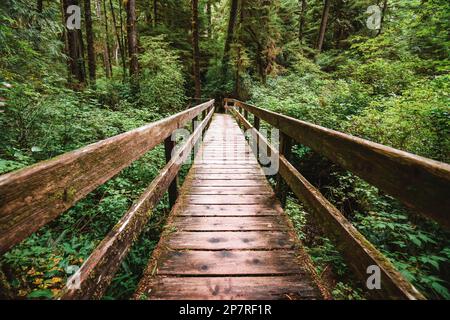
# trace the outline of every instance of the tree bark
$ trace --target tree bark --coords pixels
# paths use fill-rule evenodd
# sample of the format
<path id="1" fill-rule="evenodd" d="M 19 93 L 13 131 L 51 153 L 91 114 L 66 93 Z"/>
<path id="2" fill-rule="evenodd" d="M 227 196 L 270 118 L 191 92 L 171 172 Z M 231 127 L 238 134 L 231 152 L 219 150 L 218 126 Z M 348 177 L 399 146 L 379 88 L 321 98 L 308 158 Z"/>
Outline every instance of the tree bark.
<path id="1" fill-rule="evenodd" d="M 37 13 L 42 13 L 43 11 L 43 0 L 37 0 L 37 5 L 36 7 Z"/>
<path id="2" fill-rule="evenodd" d="M 79 83 L 79 85 L 83 86 L 85 81 L 85 75 L 83 55 L 82 35 L 81 30 L 76 30 L 78 29 L 71 30 L 66 27 L 65 33 L 66 35 L 66 53 L 68 57 L 69 81 L 73 84 L 74 80 Z M 75 5 L 79 6 L 79 0 L 63 0 L 63 20 L 64 26 L 66 26 L 69 16 L 67 13 L 67 8 L 71 5 Z"/>
<path id="3" fill-rule="evenodd" d="M 153 26 L 156 27 L 158 21 L 157 17 L 158 13 L 158 2 L 157 0 L 153 0 Z"/>
<path id="4" fill-rule="evenodd" d="M 200 69 L 200 61 L 199 38 L 199 31 L 198 8 L 198 0 L 191 0 L 192 12 L 192 35 L 193 57 L 193 70 L 195 86 L 195 98 L 201 98 L 201 92 Z"/>
<path id="5" fill-rule="evenodd" d="M 122 65 L 123 71 L 123 75 L 125 78 L 126 74 L 126 62 L 125 49 L 123 45 L 121 37 L 118 31 L 118 28 L 122 29 L 122 25 L 118 26 L 113 4 L 112 0 L 109 0 L 113 21 L 116 38 L 121 58 Z"/>
<path id="6" fill-rule="evenodd" d="M 298 33 L 299 42 L 301 43 L 303 42 L 304 32 L 306 20 L 306 14 L 307 4 L 307 0 L 299 0 L 299 5 L 301 6 L 299 18 L 299 35 Z"/>
<path id="7" fill-rule="evenodd" d="M 136 17 L 136 0 L 129 0 L 126 4 L 127 20 L 127 37 L 128 43 L 129 61 L 129 71 L 131 79 L 134 84 L 138 84 L 139 66 L 138 59 L 137 40 Z"/>
<path id="8" fill-rule="evenodd" d="M 240 5 L 240 11 L 238 29 L 238 42 L 236 62 L 235 69 L 235 77 L 234 96 L 239 100 L 241 100 L 241 81 L 240 77 L 242 66 L 242 47 L 244 46 L 244 42 L 242 38 L 242 33 L 244 18 L 244 9 L 246 5 L 246 0 L 241 0 Z"/>
<path id="9" fill-rule="evenodd" d="M 324 7 L 323 9 L 321 23 L 316 48 L 320 53 L 322 50 L 323 45 L 326 32 L 329 13 L 331 2 L 331 0 L 325 0 Z"/>
<path id="10" fill-rule="evenodd" d="M 97 0 L 96 3 L 96 12 L 97 16 L 101 19 L 106 33 L 103 44 L 103 61 L 105 72 L 105 76 L 109 79 L 112 75 L 112 68 L 111 64 L 110 53 L 108 37 L 108 32 L 107 34 L 108 28 L 107 21 L 106 8 L 104 5 L 102 10 L 102 4 L 101 0 Z"/>
<path id="11" fill-rule="evenodd" d="M 225 70 L 229 61 L 231 44 L 233 40 L 234 36 L 234 30 L 236 22 L 237 17 L 238 5 L 238 0 L 232 0 L 230 9 L 230 13 L 227 31 L 227 35 L 224 48 L 224 52 L 222 62 L 222 66 Z"/>
<path id="12" fill-rule="evenodd" d="M 96 59 L 94 45 L 94 37 L 92 25 L 91 1 L 92 0 L 84 0 L 85 12 L 86 36 L 87 46 L 88 62 L 89 74 L 89 78 L 92 84 L 95 84 L 96 78 Z"/>
<path id="13" fill-rule="evenodd" d="M 212 9 L 211 0 L 208 0 L 206 4 L 206 8 L 207 22 L 207 30 L 208 38 L 211 38 L 212 36 Z"/>
<path id="14" fill-rule="evenodd" d="M 378 31 L 376 36 L 380 35 L 382 32 L 383 25 L 384 23 L 385 17 L 387 10 L 388 4 L 388 0 L 384 0 L 383 3 L 382 13 L 380 25 L 380 29 Z"/>

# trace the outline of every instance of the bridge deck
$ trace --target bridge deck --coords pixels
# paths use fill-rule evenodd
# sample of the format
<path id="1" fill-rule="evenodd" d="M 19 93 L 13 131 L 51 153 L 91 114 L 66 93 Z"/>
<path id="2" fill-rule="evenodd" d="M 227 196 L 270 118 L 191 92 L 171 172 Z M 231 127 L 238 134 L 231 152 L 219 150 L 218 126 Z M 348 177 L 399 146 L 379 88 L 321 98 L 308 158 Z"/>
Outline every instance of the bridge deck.
<path id="1" fill-rule="evenodd" d="M 213 117 L 210 127 L 205 136 L 205 140 L 183 185 L 180 196 L 169 217 L 168 224 L 139 285 L 135 298 L 140 299 L 306 299 L 323 298 L 313 275 L 309 259 L 296 239 L 292 226 L 282 209 L 236 122 L 229 115 L 217 114 Z"/>

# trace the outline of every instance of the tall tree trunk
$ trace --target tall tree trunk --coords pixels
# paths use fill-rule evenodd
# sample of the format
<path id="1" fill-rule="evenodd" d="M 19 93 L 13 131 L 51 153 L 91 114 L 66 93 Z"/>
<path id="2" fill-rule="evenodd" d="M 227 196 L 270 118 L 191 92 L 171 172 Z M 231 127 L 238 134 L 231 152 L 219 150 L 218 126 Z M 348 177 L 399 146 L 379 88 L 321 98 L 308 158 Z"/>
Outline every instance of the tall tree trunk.
<path id="1" fill-rule="evenodd" d="M 129 0 L 126 4 L 127 20 L 127 35 L 128 43 L 129 61 L 130 61 L 129 65 L 129 69 L 130 75 L 134 84 L 138 84 L 137 81 L 137 77 L 139 73 L 138 55 L 137 44 L 137 40 L 136 17 L 136 6 L 135 8 L 136 0 Z"/>
<path id="2" fill-rule="evenodd" d="M 123 5 L 122 1 L 119 1 L 119 16 L 120 30 L 120 34 L 121 38 L 122 46 L 124 53 L 125 60 L 126 60 L 127 54 L 127 50 L 125 50 L 126 44 L 125 34 L 124 30 L 123 13 Z"/>
<path id="3" fill-rule="evenodd" d="M 118 26 L 114 8 L 112 0 L 109 0 L 113 21 L 116 38 L 118 46 L 120 53 L 123 71 L 123 77 L 127 76 L 126 75 L 126 62 L 125 49 L 123 45 L 121 37 L 119 33 L 118 28 L 122 29 L 122 25 Z"/>
<path id="4" fill-rule="evenodd" d="M 240 3 L 240 11 L 239 22 L 237 30 L 238 36 L 238 42 L 236 62 L 235 69 L 235 80 L 234 95 L 237 99 L 241 100 L 241 81 L 240 77 L 242 66 L 242 47 L 244 46 L 244 42 L 242 38 L 242 33 L 244 17 L 245 0 L 241 0 Z"/>
<path id="5" fill-rule="evenodd" d="M 153 0 L 153 25 L 155 28 L 158 22 L 158 2 L 157 0 Z"/>
<path id="6" fill-rule="evenodd" d="M 302 43 L 303 41 L 305 25 L 306 20 L 307 0 L 299 0 L 299 5 L 301 6 L 300 10 L 299 21 L 299 35 L 298 33 L 299 42 Z"/>
<path id="7" fill-rule="evenodd" d="M 36 11 L 39 16 L 38 15 L 38 20 L 41 20 L 40 19 L 40 14 L 44 13 L 43 12 L 43 0 L 37 0 L 36 7 Z M 38 21 L 34 23 L 36 23 L 36 28 L 39 32 L 42 29 L 40 24 L 39 21 Z M 38 47 L 37 44 L 36 47 Z"/>
<path id="8" fill-rule="evenodd" d="M 380 27 L 377 33 L 377 36 L 381 34 L 385 18 L 385 17 L 387 10 L 388 4 L 388 0 L 384 0 L 383 3 L 382 14 L 381 18 Z"/>
<path id="9" fill-rule="evenodd" d="M 69 78 L 69 82 L 77 81 L 83 87 L 85 80 L 85 71 L 83 70 L 84 66 L 83 53 L 82 35 L 81 30 L 75 29 L 71 30 L 67 28 L 65 29 L 66 39 L 66 48 L 68 59 Z M 67 8 L 71 5 L 75 5 L 79 6 L 78 0 L 63 0 L 63 14 L 64 22 L 65 27 L 69 16 L 67 13 Z"/>
<path id="10" fill-rule="evenodd" d="M 94 36 L 92 26 L 91 0 L 84 0 L 85 12 L 86 35 L 87 45 L 88 60 L 89 74 L 89 78 L 92 84 L 95 84 L 96 78 L 96 59 L 94 47 Z"/>
<path id="11" fill-rule="evenodd" d="M 212 9 L 211 0 L 208 0 L 206 4 L 207 23 L 207 30 L 208 38 L 211 38 L 212 36 Z"/>
<path id="12" fill-rule="evenodd" d="M 224 48 L 224 52 L 222 62 L 222 66 L 224 70 L 226 69 L 230 56 L 230 52 L 231 44 L 233 40 L 234 36 L 234 30 L 236 22 L 237 17 L 238 5 L 238 0 L 232 0 L 230 9 L 229 22 L 228 21 L 227 35 Z"/>
<path id="13" fill-rule="evenodd" d="M 42 13 L 43 11 L 43 0 L 37 0 L 37 2 L 36 9 L 37 13 Z"/>
<path id="14" fill-rule="evenodd" d="M 105 72 L 105 76 L 109 79 L 112 75 L 112 69 L 110 55 L 109 49 L 108 38 L 107 33 L 104 38 L 103 47 L 103 61 Z M 107 17 L 106 12 L 104 6 L 102 10 L 102 4 L 101 0 L 96 0 L 96 13 L 97 15 L 100 19 L 101 20 L 106 32 L 107 29 L 108 31 L 107 22 Z"/>
<path id="15" fill-rule="evenodd" d="M 331 0 L 325 0 L 324 7 L 323 9 L 321 23 L 316 48 L 320 53 L 322 50 L 323 45 L 326 32 L 329 13 L 331 2 Z"/>
<path id="16" fill-rule="evenodd" d="M 334 11 L 333 13 L 334 17 L 334 29 L 333 40 L 335 48 L 338 49 L 340 46 L 340 42 L 343 36 L 343 33 L 344 29 L 341 24 L 341 20 L 343 5 L 344 5 L 343 0 L 335 0 Z"/>
<path id="17" fill-rule="evenodd" d="M 192 12 L 192 35 L 193 57 L 193 68 L 195 87 L 195 98 L 200 98 L 201 96 L 200 68 L 200 64 L 199 37 L 199 32 L 198 9 L 198 0 L 191 0 Z"/>

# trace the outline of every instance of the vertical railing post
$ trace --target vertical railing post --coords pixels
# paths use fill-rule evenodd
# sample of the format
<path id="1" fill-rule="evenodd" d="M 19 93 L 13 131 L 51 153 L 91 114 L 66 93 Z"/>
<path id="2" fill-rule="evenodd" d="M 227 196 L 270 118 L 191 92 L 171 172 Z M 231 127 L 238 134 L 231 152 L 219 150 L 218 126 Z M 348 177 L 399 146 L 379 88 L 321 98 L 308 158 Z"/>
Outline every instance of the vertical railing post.
<path id="1" fill-rule="evenodd" d="M 176 175 L 174 179 L 169 186 L 168 191 L 170 209 L 174 206 L 176 201 L 178 197 L 178 175 Z M 166 138 L 164 142 L 165 152 L 166 164 L 170 161 L 172 156 L 172 152 L 175 147 L 175 141 L 172 141 L 172 137 L 170 136 Z"/>
<path id="2" fill-rule="evenodd" d="M 284 156 L 289 162 L 291 155 L 292 143 L 292 139 L 288 136 L 282 132 L 280 132 L 279 139 L 279 157 Z M 286 206 L 286 202 L 287 186 L 280 173 L 278 172 L 276 177 L 276 181 L 275 192 L 280 201 L 283 208 Z"/>
<path id="3" fill-rule="evenodd" d="M 256 133 L 254 144 L 255 143 L 256 152 L 255 156 L 257 161 L 259 161 L 259 137 Z M 258 118 L 255 114 L 254 117 L 254 122 L 253 126 L 256 131 L 259 131 L 260 127 L 260 118 Z"/>
<path id="4" fill-rule="evenodd" d="M 248 118 L 248 110 L 244 109 L 244 117 L 246 120 L 250 120 Z"/>

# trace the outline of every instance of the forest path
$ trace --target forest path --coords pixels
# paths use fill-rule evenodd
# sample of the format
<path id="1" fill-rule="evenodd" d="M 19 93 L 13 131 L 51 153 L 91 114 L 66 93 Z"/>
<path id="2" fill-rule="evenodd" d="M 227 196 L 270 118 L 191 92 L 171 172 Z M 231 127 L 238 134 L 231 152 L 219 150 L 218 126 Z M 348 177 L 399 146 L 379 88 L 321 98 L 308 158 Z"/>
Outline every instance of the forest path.
<path id="1" fill-rule="evenodd" d="M 292 227 L 236 121 L 231 116 L 224 114 L 215 114 L 201 147 L 180 192 L 180 196 L 171 212 L 163 235 L 138 286 L 135 299 L 322 299 L 323 297 L 315 278 L 309 258 L 298 241 Z"/>

